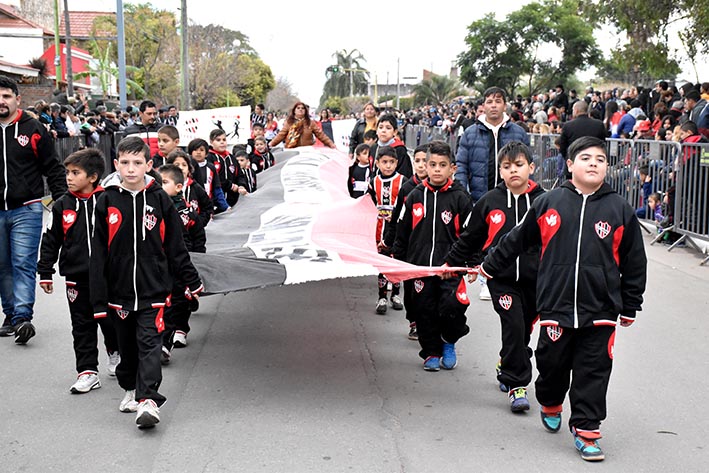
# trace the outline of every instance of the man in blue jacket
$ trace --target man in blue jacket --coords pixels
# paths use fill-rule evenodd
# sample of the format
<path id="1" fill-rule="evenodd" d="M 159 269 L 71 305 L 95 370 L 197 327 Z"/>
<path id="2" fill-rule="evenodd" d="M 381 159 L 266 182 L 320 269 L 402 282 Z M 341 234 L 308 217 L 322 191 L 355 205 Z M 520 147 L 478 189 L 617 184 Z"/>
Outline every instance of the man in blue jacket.
<path id="1" fill-rule="evenodd" d="M 505 91 L 498 87 L 490 87 L 483 93 L 483 101 L 484 114 L 479 117 L 477 121 L 466 129 L 460 141 L 456 157 L 457 170 L 454 177 L 463 184 L 471 195 L 473 203 L 480 199 L 485 193 L 494 188 L 501 181 L 497 157 L 498 151 L 506 144 L 512 141 L 520 141 L 529 146 L 529 138 L 524 129 L 512 122 L 506 111 L 507 105 Z"/>

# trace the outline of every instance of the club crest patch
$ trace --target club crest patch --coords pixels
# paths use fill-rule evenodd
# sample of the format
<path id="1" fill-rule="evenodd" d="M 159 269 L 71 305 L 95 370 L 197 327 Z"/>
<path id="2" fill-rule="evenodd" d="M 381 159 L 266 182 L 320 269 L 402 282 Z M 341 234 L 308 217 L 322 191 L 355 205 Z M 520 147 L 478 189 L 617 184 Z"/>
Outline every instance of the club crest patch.
<path id="1" fill-rule="evenodd" d="M 67 289 L 67 294 L 68 300 L 72 303 L 75 301 L 78 296 L 78 292 L 74 287 L 70 287 L 68 288 Z"/>
<path id="2" fill-rule="evenodd" d="M 508 311 L 511 307 L 512 303 L 512 297 L 506 294 L 499 298 L 499 303 L 502 308 Z"/>
<path id="3" fill-rule="evenodd" d="M 470 304 L 464 279 L 461 279 L 456 291 L 456 297 L 459 303 L 466 306 Z"/>
<path id="4" fill-rule="evenodd" d="M 414 283 L 414 288 L 417 293 L 419 293 L 423 290 L 424 286 L 424 282 L 421 280 L 415 280 Z"/>
<path id="5" fill-rule="evenodd" d="M 123 320 L 125 320 L 127 317 L 129 313 L 129 311 L 121 309 L 117 309 L 116 312 L 119 317 Z"/>
<path id="6" fill-rule="evenodd" d="M 447 225 L 449 224 L 453 217 L 452 212 L 448 211 L 450 210 L 446 210 L 441 213 L 441 220 Z"/>
<path id="7" fill-rule="evenodd" d="M 600 221 L 595 224 L 595 230 L 598 235 L 601 239 L 603 239 L 609 235 L 611 231 L 611 227 L 609 223 L 601 221 Z"/>
<path id="8" fill-rule="evenodd" d="M 157 222 L 157 218 L 152 214 L 146 214 L 144 217 L 144 224 L 147 229 L 149 231 L 153 229 Z"/>
<path id="9" fill-rule="evenodd" d="M 21 135 L 17 136 L 17 142 L 23 147 L 25 147 L 29 142 L 29 137 L 26 135 Z"/>
<path id="10" fill-rule="evenodd" d="M 547 329 L 547 334 L 550 339 L 554 342 L 558 341 L 561 337 L 563 333 L 563 329 L 561 327 L 555 326 L 548 326 Z"/>

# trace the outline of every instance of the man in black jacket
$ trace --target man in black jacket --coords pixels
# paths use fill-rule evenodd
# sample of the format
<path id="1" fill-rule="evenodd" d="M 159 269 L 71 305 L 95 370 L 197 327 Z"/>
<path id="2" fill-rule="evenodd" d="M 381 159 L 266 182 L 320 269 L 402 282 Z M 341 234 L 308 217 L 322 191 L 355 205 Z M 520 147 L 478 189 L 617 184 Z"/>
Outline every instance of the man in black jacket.
<path id="1" fill-rule="evenodd" d="M 593 118 L 588 115 L 588 105 L 586 101 L 580 100 L 575 103 L 573 107 L 573 119 L 563 125 L 562 132 L 560 136 L 560 143 L 559 151 L 564 161 L 568 160 L 567 153 L 570 145 L 579 138 L 585 136 L 593 136 L 605 141 L 607 136 L 607 132 L 602 121 Z M 570 173 L 566 169 L 566 177 L 571 178 Z"/>
<path id="2" fill-rule="evenodd" d="M 24 344 L 36 334 L 32 321 L 35 298 L 35 283 L 39 244 L 42 228 L 44 186 L 42 177 L 46 175 L 52 197 L 56 200 L 66 192 L 65 170 L 57 157 L 53 140 L 43 125 L 19 109 L 21 98 L 16 82 L 5 76 L 0 76 L 0 147 L 2 154 L 0 161 L 0 294 L 5 320 L 0 331 L 0 337 L 15 334 L 15 343 Z"/>

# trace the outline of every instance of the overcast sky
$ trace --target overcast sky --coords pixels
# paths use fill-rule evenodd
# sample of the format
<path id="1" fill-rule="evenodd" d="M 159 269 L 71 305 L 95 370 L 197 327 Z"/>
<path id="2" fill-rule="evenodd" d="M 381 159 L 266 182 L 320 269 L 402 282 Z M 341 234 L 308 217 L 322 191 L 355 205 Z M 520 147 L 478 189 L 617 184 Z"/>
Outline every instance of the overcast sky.
<path id="1" fill-rule="evenodd" d="M 187 0 L 188 17 L 194 22 L 203 25 L 215 23 L 244 34 L 265 63 L 270 66 L 276 78 L 283 77 L 291 83 L 293 92 L 311 106 L 317 106 L 325 79 L 325 70 L 332 62 L 335 51 L 358 49 L 366 61 L 362 65 L 370 71 L 372 83 L 376 74 L 377 83 L 397 83 L 397 58 L 399 58 L 399 76 L 402 83 L 420 81 L 423 68 L 438 74 L 448 74 L 452 63 L 465 47 L 464 41 L 468 24 L 495 10 L 498 20 L 530 1 L 526 0 L 479 2 L 427 2 L 420 8 L 420 2 L 403 2 L 362 0 L 342 2 L 315 0 L 297 2 L 281 0 L 228 2 L 224 0 Z M 116 0 L 69 0 L 69 8 L 73 11 L 116 10 Z M 151 4 L 156 8 L 178 12 L 181 0 L 152 0 Z M 606 35 L 604 39 L 608 48 L 613 44 Z M 694 73 L 684 76 L 691 81 Z M 125 3 L 145 3 L 132 0 Z"/>

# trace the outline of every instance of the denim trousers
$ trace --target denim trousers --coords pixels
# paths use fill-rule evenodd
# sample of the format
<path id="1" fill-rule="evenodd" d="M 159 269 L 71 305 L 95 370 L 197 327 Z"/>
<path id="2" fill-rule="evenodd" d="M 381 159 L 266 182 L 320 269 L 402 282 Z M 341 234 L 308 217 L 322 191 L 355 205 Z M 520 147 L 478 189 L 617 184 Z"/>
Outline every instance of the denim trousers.
<path id="1" fill-rule="evenodd" d="M 41 202 L 36 202 L 16 209 L 0 211 L 0 298 L 5 316 L 14 324 L 24 319 L 32 320 L 36 286 L 36 272 L 39 246 L 42 230 L 43 206 Z"/>

